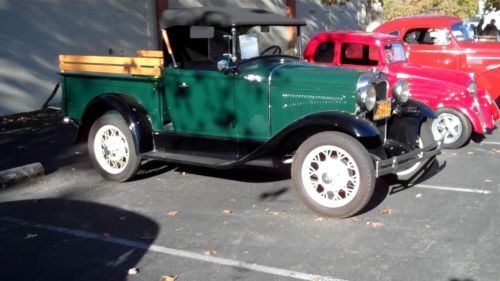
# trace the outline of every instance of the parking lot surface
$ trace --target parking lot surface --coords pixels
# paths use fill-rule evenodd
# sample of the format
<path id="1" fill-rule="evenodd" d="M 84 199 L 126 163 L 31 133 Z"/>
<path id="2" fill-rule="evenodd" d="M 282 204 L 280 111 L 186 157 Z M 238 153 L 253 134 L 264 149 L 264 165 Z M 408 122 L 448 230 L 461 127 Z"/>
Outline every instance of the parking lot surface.
<path id="1" fill-rule="evenodd" d="M 439 280 L 447 281 L 499 280 L 500 272 L 500 206 L 500 134 L 498 130 L 479 143 L 474 141 L 459 150 L 445 150 L 423 181 L 410 185 L 392 183 L 387 179 L 379 179 L 376 194 L 369 207 L 357 216 L 340 220 L 319 217 L 307 209 L 293 190 L 288 169 L 251 168 L 223 171 L 170 165 L 156 162 L 147 163 L 139 178 L 126 183 L 106 182 L 88 163 L 85 145 L 69 146 L 65 153 L 74 156 L 72 161 L 51 170 L 45 176 L 21 185 L 0 189 L 0 248 L 1 280 L 159 280 L 164 276 L 177 276 L 177 280 Z M 137 268 L 138 274 L 128 274 L 131 268 Z"/>

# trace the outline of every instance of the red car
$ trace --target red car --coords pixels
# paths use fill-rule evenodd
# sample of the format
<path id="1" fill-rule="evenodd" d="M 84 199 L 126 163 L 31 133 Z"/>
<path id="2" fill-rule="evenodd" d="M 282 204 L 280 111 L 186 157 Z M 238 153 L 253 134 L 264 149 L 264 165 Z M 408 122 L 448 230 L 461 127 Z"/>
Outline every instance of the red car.
<path id="1" fill-rule="evenodd" d="M 387 73 L 392 92 L 397 87 L 405 86 L 396 84 L 397 79 L 406 78 L 412 98 L 426 104 L 438 112 L 438 118 L 433 121 L 432 128 L 435 138 L 440 139 L 445 134 L 444 146 L 448 148 L 457 148 L 463 145 L 469 140 L 472 131 L 482 134 L 495 128 L 495 123 L 500 117 L 498 108 L 489 95 L 483 90 L 476 90 L 475 83 L 468 73 L 414 65 L 407 62 L 406 55 L 406 45 L 394 36 L 385 34 L 367 33 L 355 31 L 321 32 L 312 37 L 305 48 L 304 57 L 307 61 L 332 66 L 342 66 L 366 70 L 374 68 Z"/>
<path id="2" fill-rule="evenodd" d="M 375 32 L 385 33 L 397 36 L 401 40 L 410 45 L 409 54 L 409 62 L 413 64 L 424 65 L 463 71 L 475 73 L 478 88 L 487 90 L 490 94 L 492 98 L 500 105 L 500 83 L 494 80 L 500 78 L 500 42 L 475 42 L 460 18 L 448 16 L 428 16 L 417 16 L 403 17 L 386 22 L 375 29 Z"/>

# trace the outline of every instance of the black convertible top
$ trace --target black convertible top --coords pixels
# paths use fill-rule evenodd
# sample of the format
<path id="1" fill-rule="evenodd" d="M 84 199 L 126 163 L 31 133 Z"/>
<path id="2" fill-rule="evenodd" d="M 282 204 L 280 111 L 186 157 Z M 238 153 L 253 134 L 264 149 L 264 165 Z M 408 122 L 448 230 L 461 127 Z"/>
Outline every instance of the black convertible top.
<path id="1" fill-rule="evenodd" d="M 275 25 L 286 26 L 307 25 L 304 21 L 297 19 L 290 18 L 272 13 L 261 9 L 252 9 L 233 7 L 202 7 L 198 8 L 168 9 L 163 12 L 160 23 L 162 28 L 166 28 L 174 26 L 204 26 L 225 27 L 240 26 Z"/>

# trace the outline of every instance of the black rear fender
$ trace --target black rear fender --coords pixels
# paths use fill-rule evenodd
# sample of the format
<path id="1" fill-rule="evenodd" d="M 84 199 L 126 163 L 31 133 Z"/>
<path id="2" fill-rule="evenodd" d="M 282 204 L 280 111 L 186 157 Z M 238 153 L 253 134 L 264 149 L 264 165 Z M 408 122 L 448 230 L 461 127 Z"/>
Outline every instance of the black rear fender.
<path id="1" fill-rule="evenodd" d="M 148 120 L 147 113 L 141 105 L 134 99 L 127 95 L 121 94 L 103 94 L 93 99 L 87 106 L 81 120 L 77 140 L 80 141 L 85 141 L 92 125 L 98 118 L 110 111 L 116 111 L 123 117 L 129 126 L 130 131 L 133 137 L 136 150 L 139 153 L 144 153 L 153 149 L 152 127 L 150 121 Z"/>

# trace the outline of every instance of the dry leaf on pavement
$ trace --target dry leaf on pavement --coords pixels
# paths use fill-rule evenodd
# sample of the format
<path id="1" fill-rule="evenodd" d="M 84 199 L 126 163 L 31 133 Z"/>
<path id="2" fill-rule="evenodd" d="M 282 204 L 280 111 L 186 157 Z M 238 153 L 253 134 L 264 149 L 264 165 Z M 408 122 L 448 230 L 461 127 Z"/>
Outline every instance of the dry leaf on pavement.
<path id="1" fill-rule="evenodd" d="M 27 234 L 25 238 L 26 239 L 30 239 L 35 238 L 39 235 L 35 234 Z"/>
<path id="2" fill-rule="evenodd" d="M 128 271 L 128 275 L 137 275 L 139 272 L 139 268 L 130 268 Z"/>
<path id="3" fill-rule="evenodd" d="M 167 213 L 167 215 L 173 217 L 177 216 L 180 212 L 181 211 L 175 210 L 173 211 L 171 211 Z"/>
<path id="4" fill-rule="evenodd" d="M 383 226 L 384 224 L 380 222 L 372 222 L 368 221 L 367 224 L 368 225 L 373 227 L 374 228 L 379 228 Z"/>
<path id="5" fill-rule="evenodd" d="M 226 209 L 222 212 L 226 215 L 228 215 L 232 214 L 232 211 L 228 209 Z"/>
<path id="6" fill-rule="evenodd" d="M 390 208 L 382 208 L 384 209 L 380 209 L 379 212 L 380 214 L 385 215 L 383 214 L 388 214 L 388 215 L 392 214 L 392 209 Z"/>
<path id="7" fill-rule="evenodd" d="M 314 220 L 317 222 L 323 222 L 324 220 L 324 218 L 322 217 L 318 217 Z"/>
<path id="8" fill-rule="evenodd" d="M 162 276 L 160 280 L 161 281 L 175 281 L 177 280 L 178 276 Z"/>
<path id="9" fill-rule="evenodd" d="M 415 197 L 417 198 L 421 198 L 422 196 L 421 192 L 420 194 L 419 192 L 418 195 L 417 193 Z"/>
<path id="10" fill-rule="evenodd" d="M 204 251 L 203 254 L 205 256 L 213 256 L 217 254 L 217 251 L 213 250 L 206 250 L 208 251 Z"/>

